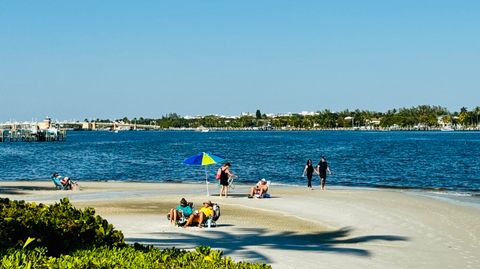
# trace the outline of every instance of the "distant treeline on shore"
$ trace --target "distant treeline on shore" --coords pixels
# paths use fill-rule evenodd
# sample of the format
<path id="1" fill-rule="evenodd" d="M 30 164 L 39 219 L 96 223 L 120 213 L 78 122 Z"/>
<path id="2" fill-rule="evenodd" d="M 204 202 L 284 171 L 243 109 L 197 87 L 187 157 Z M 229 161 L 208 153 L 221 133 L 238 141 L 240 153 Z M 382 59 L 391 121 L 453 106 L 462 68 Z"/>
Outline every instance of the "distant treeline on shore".
<path id="1" fill-rule="evenodd" d="M 235 117 L 230 117 L 214 115 L 209 115 L 193 117 L 183 117 L 173 112 L 158 119 L 141 117 L 132 119 L 126 118 L 112 120 L 108 119 L 84 120 L 88 122 L 106 123 L 111 122 L 155 126 L 162 129 L 175 128 L 209 128 L 230 129 L 255 128 L 280 129 L 285 128 L 308 129 L 364 128 L 371 129 L 397 128 L 404 129 L 421 129 L 438 128 L 449 126 L 460 128 L 475 128 L 479 126 L 480 112 L 480 106 L 470 110 L 464 107 L 459 111 L 451 112 L 440 106 L 421 105 L 416 107 L 408 108 L 393 109 L 386 112 L 378 112 L 358 109 L 353 111 L 347 110 L 336 112 L 325 110 L 312 113 L 306 113 L 275 115 L 266 115 L 257 110 L 255 114 L 245 114 Z"/>

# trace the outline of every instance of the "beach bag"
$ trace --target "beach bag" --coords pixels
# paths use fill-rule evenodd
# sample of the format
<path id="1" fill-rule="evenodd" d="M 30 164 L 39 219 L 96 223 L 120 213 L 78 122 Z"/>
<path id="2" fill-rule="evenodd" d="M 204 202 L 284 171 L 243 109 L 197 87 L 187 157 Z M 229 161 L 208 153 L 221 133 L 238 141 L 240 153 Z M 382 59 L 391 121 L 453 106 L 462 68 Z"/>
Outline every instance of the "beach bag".
<path id="1" fill-rule="evenodd" d="M 212 219 L 214 220 L 212 221 L 217 221 L 219 219 L 220 215 L 220 206 L 218 204 L 214 204 L 213 207 L 214 214 Z"/>
<path id="2" fill-rule="evenodd" d="M 220 167 L 217 171 L 215 179 L 216 178 L 218 180 L 220 180 L 221 176 L 221 173 L 222 171 Z"/>

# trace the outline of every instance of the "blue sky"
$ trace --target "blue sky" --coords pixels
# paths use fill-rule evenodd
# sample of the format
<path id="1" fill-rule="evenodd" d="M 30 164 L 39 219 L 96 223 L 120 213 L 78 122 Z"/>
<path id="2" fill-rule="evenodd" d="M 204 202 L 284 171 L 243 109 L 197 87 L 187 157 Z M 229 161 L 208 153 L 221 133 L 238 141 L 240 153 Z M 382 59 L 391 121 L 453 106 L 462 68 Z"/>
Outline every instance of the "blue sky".
<path id="1" fill-rule="evenodd" d="M 172 112 L 183 115 L 208 114 L 214 113 L 232 115 L 259 109 L 265 113 L 355 109 L 385 111 L 390 108 L 409 107 L 423 104 L 440 105 L 456 111 L 463 106 L 470 108 L 480 105 L 480 1 L 385 1 L 381 0 L 345 1 L 85 1 L 0 1 L 0 121 L 41 119 L 46 115 L 60 119 L 156 117 Z"/>

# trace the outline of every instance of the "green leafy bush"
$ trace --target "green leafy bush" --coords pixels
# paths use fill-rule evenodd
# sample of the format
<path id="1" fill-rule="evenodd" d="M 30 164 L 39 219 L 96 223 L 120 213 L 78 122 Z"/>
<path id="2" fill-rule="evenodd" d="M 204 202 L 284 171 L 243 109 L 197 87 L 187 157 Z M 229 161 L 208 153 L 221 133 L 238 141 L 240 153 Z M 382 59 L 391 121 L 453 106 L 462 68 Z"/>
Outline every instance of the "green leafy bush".
<path id="1" fill-rule="evenodd" d="M 243 262 L 234 262 L 230 257 L 222 257 L 222 252 L 213 250 L 208 247 L 197 247 L 195 251 L 187 251 L 175 249 L 166 249 L 162 250 L 151 247 L 143 247 L 128 246 L 119 248 L 113 247 L 103 247 L 87 250 L 78 250 L 69 255 L 62 255 L 58 258 L 45 256 L 43 249 L 25 250 L 13 250 L 2 258 L 2 268 L 17 268 L 82 269 L 138 268 L 146 269 L 169 268 L 203 268 L 207 269 L 212 268 L 219 269 L 224 268 L 253 269 L 272 268 L 268 265 L 264 264 L 255 264 Z"/>
<path id="2" fill-rule="evenodd" d="M 66 197 L 59 202 L 48 206 L 43 204 L 29 203 L 22 201 L 14 201 L 0 198 L 0 249 L 17 248 L 21 247 L 29 237 L 37 239 L 31 243 L 31 247 L 45 247 L 47 254 L 53 256 L 57 256 L 63 253 L 68 253 L 74 250 L 92 247 L 109 246 L 120 246 L 124 245 L 123 234 L 119 231 L 114 229 L 106 220 L 95 214 L 94 209 L 88 208 L 84 210 L 75 209 Z"/>
<path id="3" fill-rule="evenodd" d="M 43 204 L 27 203 L 23 201 L 12 201 L 0 198 L 0 269 L 6 268 L 11 269 L 16 268 L 81 269 L 153 268 L 203 268 L 207 269 L 236 268 L 246 268 L 251 269 L 272 268 L 268 265 L 233 261 L 230 257 L 222 257 L 222 252 L 214 250 L 204 246 L 197 247 L 195 251 L 186 251 L 173 248 L 161 250 L 151 246 L 145 246 L 138 244 L 131 246 L 125 244 L 122 233 L 114 229 L 112 225 L 97 215 L 93 209 L 78 210 L 74 208 L 66 198 L 56 204 L 48 206 Z"/>

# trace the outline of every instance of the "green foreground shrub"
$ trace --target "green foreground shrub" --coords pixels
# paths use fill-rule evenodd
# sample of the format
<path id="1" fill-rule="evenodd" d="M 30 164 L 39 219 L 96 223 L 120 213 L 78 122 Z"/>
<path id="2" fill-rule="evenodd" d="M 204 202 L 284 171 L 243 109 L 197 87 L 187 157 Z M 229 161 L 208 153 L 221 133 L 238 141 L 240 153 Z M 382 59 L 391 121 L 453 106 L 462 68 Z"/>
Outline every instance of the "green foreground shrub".
<path id="1" fill-rule="evenodd" d="M 194 251 L 187 251 L 175 249 L 167 249 L 161 250 L 154 248 L 149 248 L 139 249 L 132 246 L 117 248 L 102 247 L 89 250 L 79 250 L 74 252 L 70 255 L 62 255 L 59 257 L 46 257 L 42 249 L 26 250 L 16 250 L 9 253 L 2 258 L 2 268 L 9 268 L 70 269 L 90 269 L 137 268 L 147 269 L 168 268 L 213 268 L 217 269 L 226 268 L 249 268 L 253 269 L 272 268 L 268 265 L 264 264 L 254 264 L 242 262 L 234 262 L 230 257 L 222 257 L 222 252 L 213 250 L 208 247 L 199 247 Z"/>
<path id="2" fill-rule="evenodd" d="M 232 268 L 272 268 L 268 265 L 233 261 L 230 257 L 222 257 L 222 252 L 214 250 L 204 246 L 197 247 L 195 251 L 189 251 L 174 249 L 167 249 L 161 250 L 150 246 L 146 247 L 138 244 L 131 246 L 125 244 L 123 235 L 104 219 L 97 215 L 93 209 L 78 210 L 65 198 L 58 203 L 49 206 L 41 204 L 29 203 L 0 198 L 0 269 L 29 269 L 33 268 L 64 269 L 77 269 L 150 268 L 203 268 L 207 269 Z"/>
<path id="3" fill-rule="evenodd" d="M 48 255 L 53 256 L 57 256 L 64 253 L 68 253 L 77 249 L 105 246 L 120 246 L 124 245 L 124 239 L 123 234 L 119 231 L 114 229 L 106 220 L 95 214 L 94 209 L 88 208 L 84 210 L 75 209 L 66 197 L 59 202 L 48 206 L 43 204 L 29 203 L 22 201 L 15 201 L 0 198 L 0 249 L 19 248 L 23 246 L 28 237 L 36 239 L 31 243 L 31 247 L 44 247 Z"/>

